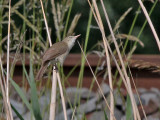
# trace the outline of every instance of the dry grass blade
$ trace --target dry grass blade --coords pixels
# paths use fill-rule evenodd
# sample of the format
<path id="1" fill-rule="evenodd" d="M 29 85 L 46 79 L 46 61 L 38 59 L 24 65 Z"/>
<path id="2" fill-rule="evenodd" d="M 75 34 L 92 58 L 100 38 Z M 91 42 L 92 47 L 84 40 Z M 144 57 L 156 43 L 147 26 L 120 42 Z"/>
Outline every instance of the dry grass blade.
<path id="1" fill-rule="evenodd" d="M 144 6 L 141 0 L 138 0 L 139 3 L 143 11 L 150 26 L 152 31 L 157 43 L 159 50 L 160 52 L 160 41 L 154 27 L 150 18 L 145 7 Z"/>
<path id="2" fill-rule="evenodd" d="M 60 32 L 60 30 L 58 22 L 58 18 L 56 10 L 55 1 L 56 0 L 51 0 L 52 10 L 53 18 L 56 31 L 58 39 L 60 40 L 58 41 L 61 41 Z"/>
<path id="3" fill-rule="evenodd" d="M 146 62 L 142 60 L 129 60 L 129 64 L 133 67 L 137 68 L 138 69 L 146 69 L 150 71 L 156 73 L 154 72 L 159 73 L 160 73 L 160 66 L 156 64 L 150 62 Z"/>
<path id="4" fill-rule="evenodd" d="M 132 9 L 133 8 L 129 8 L 120 18 L 117 22 L 113 30 L 115 33 L 116 31 L 120 26 L 121 23 Z"/>
<path id="5" fill-rule="evenodd" d="M 144 45 L 142 41 L 136 37 L 132 35 L 122 34 L 117 34 L 114 36 L 118 39 L 124 39 L 128 38 L 129 40 L 138 42 L 143 48 L 144 46 Z"/>
<path id="6" fill-rule="evenodd" d="M 72 33 L 73 33 L 76 26 L 81 16 L 81 14 L 77 14 L 73 17 L 75 18 L 73 19 L 67 34 L 67 36 L 72 35 Z"/>
<path id="7" fill-rule="evenodd" d="M 79 42 L 77 41 L 80 48 L 87 63 L 94 78 L 96 82 L 100 92 L 102 96 L 105 101 L 105 102 L 113 117 L 114 120 L 115 118 L 115 117 L 111 110 L 111 109 L 104 95 L 99 83 L 93 71 L 87 58 L 86 55 L 85 55 L 83 50 Z"/>
<path id="8" fill-rule="evenodd" d="M 13 7 L 12 5 L 11 12 L 12 13 L 14 13 L 16 9 L 18 9 L 24 2 L 24 0 L 22 0 L 18 1 Z M 8 17 L 9 12 L 5 12 L 5 16 L 4 14 L 3 19 L 6 17 Z M 7 7 L 8 7 L 8 6 L 7 5 Z"/>
<path id="9" fill-rule="evenodd" d="M 36 28 L 26 17 L 22 15 L 19 11 L 15 10 L 14 12 L 25 21 L 27 25 L 31 28 L 32 28 L 32 30 L 36 32 L 38 34 L 39 34 L 38 30 Z"/>
<path id="10" fill-rule="evenodd" d="M 14 68 L 18 58 L 19 58 L 20 51 L 22 47 L 23 43 L 23 40 L 25 33 L 24 34 L 21 38 L 20 42 L 18 46 L 15 54 L 14 59 L 11 66 L 10 72 L 11 76 L 10 74 L 11 78 L 13 76 Z"/>

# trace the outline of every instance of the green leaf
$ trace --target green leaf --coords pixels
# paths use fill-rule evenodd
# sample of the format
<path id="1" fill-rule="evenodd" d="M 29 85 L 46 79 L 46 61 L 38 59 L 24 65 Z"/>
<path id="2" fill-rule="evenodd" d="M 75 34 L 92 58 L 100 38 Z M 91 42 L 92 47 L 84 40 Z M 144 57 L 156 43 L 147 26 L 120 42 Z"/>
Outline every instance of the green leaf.
<path id="1" fill-rule="evenodd" d="M 22 100 L 25 104 L 32 114 L 33 114 L 33 111 L 31 106 L 28 101 L 26 96 L 25 95 L 25 94 L 17 84 L 11 79 L 10 78 L 11 83 L 21 98 Z"/>
<path id="2" fill-rule="evenodd" d="M 104 109 L 104 112 L 105 120 L 109 120 L 108 119 L 107 115 Z"/>
<path id="3" fill-rule="evenodd" d="M 41 114 L 40 111 L 40 106 L 39 105 L 37 91 L 36 86 L 34 78 L 33 71 L 32 61 L 30 59 L 30 79 L 31 85 L 30 83 L 31 91 L 31 95 L 32 107 L 34 114 L 36 120 L 42 120 Z"/>
<path id="4" fill-rule="evenodd" d="M 28 82 L 31 87 L 30 77 L 29 79 L 29 77 L 24 64 L 23 62 L 23 70 L 27 79 Z"/>
<path id="5" fill-rule="evenodd" d="M 25 120 L 24 119 L 16 109 L 11 103 L 12 110 L 16 113 L 17 117 L 21 120 Z"/>
<path id="6" fill-rule="evenodd" d="M 132 115 L 132 106 L 131 101 L 129 95 L 127 95 L 127 101 L 126 114 L 126 120 L 132 120 L 133 116 Z"/>
<path id="7" fill-rule="evenodd" d="M 13 105 L 11 104 L 12 109 L 20 120 L 25 120 L 23 118 Z M 3 99 L 2 93 L 0 91 L 0 97 Z"/>

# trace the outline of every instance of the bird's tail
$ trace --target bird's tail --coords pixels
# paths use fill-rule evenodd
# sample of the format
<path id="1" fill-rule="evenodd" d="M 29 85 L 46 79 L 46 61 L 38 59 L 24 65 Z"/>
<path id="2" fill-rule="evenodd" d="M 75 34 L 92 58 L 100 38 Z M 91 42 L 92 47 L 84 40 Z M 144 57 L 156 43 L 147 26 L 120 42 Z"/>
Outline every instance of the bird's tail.
<path id="1" fill-rule="evenodd" d="M 40 69 L 37 75 L 36 76 L 36 80 L 40 80 L 42 77 L 46 69 L 48 64 L 44 64 L 46 63 L 42 64 Z"/>

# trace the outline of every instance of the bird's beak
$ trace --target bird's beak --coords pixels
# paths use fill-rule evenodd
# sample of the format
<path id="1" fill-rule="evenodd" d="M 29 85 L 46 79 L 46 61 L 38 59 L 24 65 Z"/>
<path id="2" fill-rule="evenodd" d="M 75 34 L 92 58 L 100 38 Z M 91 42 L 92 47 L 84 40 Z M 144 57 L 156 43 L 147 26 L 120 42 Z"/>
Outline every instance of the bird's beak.
<path id="1" fill-rule="evenodd" d="M 80 36 L 82 35 L 80 34 L 75 36 L 76 39 Z"/>

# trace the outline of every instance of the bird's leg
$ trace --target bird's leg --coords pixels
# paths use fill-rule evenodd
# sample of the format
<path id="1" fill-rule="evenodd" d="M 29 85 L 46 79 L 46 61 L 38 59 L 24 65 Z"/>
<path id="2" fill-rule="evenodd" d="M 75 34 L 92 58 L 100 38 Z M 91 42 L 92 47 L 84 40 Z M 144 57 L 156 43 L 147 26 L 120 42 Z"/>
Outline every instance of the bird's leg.
<path id="1" fill-rule="evenodd" d="M 53 66 L 53 69 L 57 71 L 58 70 L 56 62 Z"/>
<path id="2" fill-rule="evenodd" d="M 49 63 L 52 65 L 53 65 L 53 69 L 57 71 L 58 70 L 57 65 L 58 60 L 57 62 L 57 60 L 53 60 Z"/>

